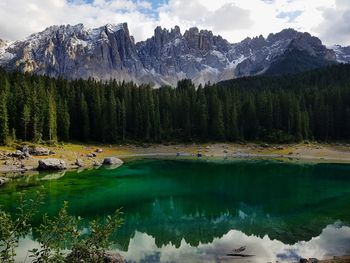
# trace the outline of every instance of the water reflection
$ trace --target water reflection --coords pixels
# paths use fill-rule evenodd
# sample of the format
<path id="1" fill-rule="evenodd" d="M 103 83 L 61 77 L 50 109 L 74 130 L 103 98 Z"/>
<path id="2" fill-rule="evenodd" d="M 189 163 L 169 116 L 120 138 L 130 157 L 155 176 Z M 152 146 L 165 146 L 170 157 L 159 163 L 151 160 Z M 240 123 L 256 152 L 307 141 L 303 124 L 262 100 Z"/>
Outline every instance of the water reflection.
<path id="1" fill-rule="evenodd" d="M 320 257 L 350 253 L 349 234 L 350 214 L 349 206 L 350 194 L 350 165 L 283 164 L 278 162 L 258 161 L 211 162 L 162 160 L 140 160 L 129 162 L 115 170 L 100 169 L 62 174 L 45 174 L 19 179 L 0 190 L 0 204 L 10 211 L 14 211 L 16 207 L 16 193 L 22 192 L 33 193 L 43 185 L 47 191 L 46 200 L 33 224 L 38 226 L 42 214 L 56 215 L 65 200 L 70 202 L 70 214 L 90 220 L 104 217 L 122 206 L 125 217 L 125 224 L 118 232 L 114 239 L 118 241 L 118 247 L 129 261 L 154 262 L 166 262 L 173 260 L 177 262 L 195 262 L 232 261 L 231 257 L 225 257 L 232 249 L 242 246 L 247 246 L 246 253 L 257 255 L 252 258 L 237 259 L 236 261 L 248 261 L 270 262 L 281 261 L 301 257 Z M 333 224 L 337 220 L 341 220 L 344 224 Z"/>
<path id="2" fill-rule="evenodd" d="M 232 230 L 220 238 L 215 238 L 211 243 L 201 243 L 196 246 L 192 246 L 182 238 L 179 248 L 170 242 L 166 245 L 158 246 L 154 237 L 145 233 L 135 232 L 134 236 L 130 239 L 129 245 L 126 252 L 120 251 L 128 262 L 204 262 L 293 262 L 297 261 L 301 258 L 323 258 L 346 255 L 350 253 L 350 228 L 338 222 L 326 227 L 319 236 L 313 238 L 309 241 L 304 241 L 298 242 L 292 245 L 287 245 L 280 241 L 271 239 L 266 235 L 262 238 L 253 235 L 249 236 L 240 231 Z M 248 255 L 255 255 L 252 257 L 233 257 L 227 256 L 232 250 L 243 246 L 247 247 L 241 254 Z"/>
<path id="3" fill-rule="evenodd" d="M 178 247 L 171 242 L 160 246 L 156 244 L 156 239 L 151 235 L 136 231 L 130 239 L 126 249 L 115 249 L 130 263 L 166 263 L 170 262 L 174 263 L 179 262 L 183 263 L 212 262 L 295 262 L 302 258 L 316 258 L 320 259 L 331 258 L 335 256 L 342 256 L 350 254 L 350 227 L 345 226 L 340 222 L 336 222 L 322 230 L 321 234 L 308 241 L 300 241 L 291 245 L 285 244 L 277 239 L 272 239 L 267 235 L 260 237 L 253 235 L 249 235 L 237 230 L 231 230 L 220 238 L 214 238 L 212 242 L 204 243 L 200 242 L 197 246 L 190 245 L 183 237 Z M 17 253 L 16 262 L 24 262 L 25 257 L 29 263 L 28 258 L 27 251 L 39 245 L 29 237 L 21 240 Z M 238 254 L 245 255 L 251 255 L 251 257 L 229 256 L 227 254 L 233 253 L 233 250 L 242 246 L 246 248 Z"/>

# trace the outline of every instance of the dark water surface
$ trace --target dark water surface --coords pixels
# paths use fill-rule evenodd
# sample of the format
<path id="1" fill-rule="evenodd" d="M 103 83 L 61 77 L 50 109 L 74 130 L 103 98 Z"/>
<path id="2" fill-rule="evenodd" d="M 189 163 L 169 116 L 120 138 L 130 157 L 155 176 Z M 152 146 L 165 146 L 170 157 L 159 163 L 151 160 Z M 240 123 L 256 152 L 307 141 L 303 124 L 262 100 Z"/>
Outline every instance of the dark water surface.
<path id="1" fill-rule="evenodd" d="M 45 203 L 40 211 L 55 214 L 64 201 L 69 201 L 71 214 L 81 216 L 87 220 L 104 216 L 112 213 L 118 208 L 123 207 L 125 223 L 115 237 L 118 242 L 118 248 L 130 262 L 257 262 L 296 260 L 300 257 L 323 257 L 350 254 L 350 183 L 350 165 L 334 164 L 295 164 L 272 161 L 212 161 L 143 159 L 131 161 L 117 169 L 102 169 L 51 175 L 47 174 L 20 179 L 0 189 L 0 203 L 7 209 L 13 209 L 16 203 L 17 193 L 22 191 L 33 192 L 43 184 L 48 192 Z M 255 256 L 248 259 L 226 257 L 227 253 L 240 246 L 247 246 L 246 252 Z M 31 245 L 30 239 L 23 241 L 23 247 Z"/>

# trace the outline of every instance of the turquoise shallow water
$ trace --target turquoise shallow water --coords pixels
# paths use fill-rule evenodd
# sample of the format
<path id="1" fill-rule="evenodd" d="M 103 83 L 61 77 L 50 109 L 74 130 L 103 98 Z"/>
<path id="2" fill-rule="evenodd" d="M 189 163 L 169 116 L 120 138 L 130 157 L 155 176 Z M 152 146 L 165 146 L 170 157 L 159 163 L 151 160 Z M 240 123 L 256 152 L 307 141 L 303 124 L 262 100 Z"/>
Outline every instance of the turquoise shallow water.
<path id="1" fill-rule="evenodd" d="M 130 262 L 216 262 L 221 260 L 230 261 L 225 255 L 234 248 L 243 245 L 247 246 L 247 251 L 255 255 L 250 261 L 288 260 L 304 256 L 330 256 L 350 253 L 350 186 L 350 165 L 334 164 L 296 164 L 273 161 L 213 161 L 144 159 L 131 161 L 117 169 L 102 169 L 60 174 L 45 174 L 17 180 L 0 190 L 0 204 L 10 210 L 15 209 L 17 193 L 22 191 L 33 192 L 43 184 L 47 190 L 47 197 L 40 211 L 55 214 L 64 201 L 69 201 L 71 214 L 81 216 L 87 220 L 111 214 L 116 209 L 122 207 L 125 214 L 125 224 L 116 234 L 117 247 Z M 26 245 L 31 243 L 26 239 Z"/>

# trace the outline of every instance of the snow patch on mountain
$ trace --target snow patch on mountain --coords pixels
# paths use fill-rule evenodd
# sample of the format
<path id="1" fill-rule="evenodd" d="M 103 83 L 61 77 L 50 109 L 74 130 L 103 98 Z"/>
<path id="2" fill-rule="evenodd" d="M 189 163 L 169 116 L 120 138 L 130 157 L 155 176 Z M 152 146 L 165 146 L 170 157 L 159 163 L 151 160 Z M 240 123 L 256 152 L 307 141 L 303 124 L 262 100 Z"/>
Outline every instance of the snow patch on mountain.
<path id="1" fill-rule="evenodd" d="M 8 51 L 8 49 L 14 42 L 0 39 L 0 64 L 5 63 L 10 60 L 14 58 L 15 56 L 16 55 Z"/>
<path id="2" fill-rule="evenodd" d="M 339 45 L 335 45 L 330 47 L 332 49 L 333 49 L 336 55 L 337 61 L 341 63 L 350 63 L 350 46 L 348 47 L 343 47 Z"/>

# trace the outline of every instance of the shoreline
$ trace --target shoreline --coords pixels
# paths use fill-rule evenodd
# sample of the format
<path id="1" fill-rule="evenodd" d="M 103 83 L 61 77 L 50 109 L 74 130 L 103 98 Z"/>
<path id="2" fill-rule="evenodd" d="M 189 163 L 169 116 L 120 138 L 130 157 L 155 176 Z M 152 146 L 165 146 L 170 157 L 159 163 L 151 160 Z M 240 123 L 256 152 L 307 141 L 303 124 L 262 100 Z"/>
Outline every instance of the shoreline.
<path id="1" fill-rule="evenodd" d="M 200 159 L 228 159 L 232 160 L 249 159 L 279 160 L 289 162 L 326 163 L 339 163 L 350 164 L 350 145 L 328 144 L 296 144 L 280 145 L 254 144 L 252 143 L 244 145 L 231 143 L 208 143 L 204 144 L 186 144 L 166 145 L 162 144 L 132 145 L 91 145 L 69 144 L 54 146 L 49 146 L 37 145 L 40 147 L 44 147 L 54 154 L 43 156 L 33 156 L 23 159 L 12 157 L 5 157 L 15 152 L 16 148 L 6 147 L 0 147 L 0 175 L 6 177 L 12 177 L 6 175 L 17 174 L 26 174 L 37 170 L 38 161 L 42 159 L 53 158 L 63 160 L 67 166 L 67 170 L 84 169 L 88 169 L 101 166 L 103 159 L 107 157 L 116 157 L 122 159 L 157 157 L 166 157 Z M 75 164 L 78 159 L 84 165 L 81 167 Z"/>

